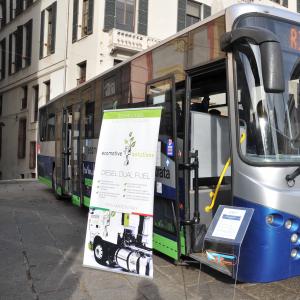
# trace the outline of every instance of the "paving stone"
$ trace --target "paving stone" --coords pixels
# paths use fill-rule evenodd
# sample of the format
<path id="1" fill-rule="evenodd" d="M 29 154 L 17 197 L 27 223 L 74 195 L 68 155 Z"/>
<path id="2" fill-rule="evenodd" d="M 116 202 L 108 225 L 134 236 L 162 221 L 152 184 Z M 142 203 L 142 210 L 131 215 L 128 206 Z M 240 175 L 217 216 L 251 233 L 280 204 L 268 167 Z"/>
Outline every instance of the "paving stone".
<path id="1" fill-rule="evenodd" d="M 88 294 L 84 293 L 84 292 L 72 289 L 62 289 L 64 290 L 60 290 L 52 292 L 40 293 L 39 296 L 39 300 L 86 300 L 91 299 Z"/>
<path id="2" fill-rule="evenodd" d="M 65 260 L 62 252 L 57 248 L 53 246 L 44 246 L 28 245 L 26 246 L 25 247 L 25 252 L 30 266 L 36 266 L 42 264 L 48 264 L 48 265 L 57 263 Z"/>
<path id="3" fill-rule="evenodd" d="M 24 246 L 52 246 L 56 246 L 52 237 L 45 226 L 41 224 L 37 224 L 27 223 L 28 224 L 24 224 L 20 225 L 20 230 L 22 235 L 22 239 Z"/>
<path id="4" fill-rule="evenodd" d="M 41 220 L 39 216 L 35 210 L 29 209 L 22 209 L 18 208 L 14 210 L 14 215 L 16 222 L 16 223 L 20 224 L 33 223 L 39 223 Z"/>
<path id="5" fill-rule="evenodd" d="M 66 289 L 75 289 L 79 282 L 77 275 L 72 272 L 69 264 L 62 262 L 64 263 L 60 263 L 53 265 L 48 265 L 42 264 L 35 267 L 31 267 L 30 270 L 34 287 L 39 294 L 45 292 L 49 292 L 61 290 Z"/>

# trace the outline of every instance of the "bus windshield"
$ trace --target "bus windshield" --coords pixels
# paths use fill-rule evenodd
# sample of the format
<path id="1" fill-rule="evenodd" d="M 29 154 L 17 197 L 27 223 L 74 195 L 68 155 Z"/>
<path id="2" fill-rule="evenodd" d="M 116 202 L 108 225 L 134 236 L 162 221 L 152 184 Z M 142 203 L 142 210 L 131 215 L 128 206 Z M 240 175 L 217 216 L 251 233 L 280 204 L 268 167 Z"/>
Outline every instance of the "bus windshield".
<path id="1" fill-rule="evenodd" d="M 242 155 L 251 162 L 258 163 L 281 163 L 300 162 L 300 95 L 299 86 L 300 64 L 299 56 L 300 52 L 300 26 L 263 16 L 247 16 L 238 22 L 237 27 L 252 26 L 265 28 L 275 33 L 280 43 L 282 51 L 285 86 L 284 93 L 267 93 L 264 88 L 262 74 L 262 64 L 259 46 L 246 42 L 238 46 L 234 54 L 236 65 L 236 72 L 237 84 L 236 99 L 238 107 L 238 122 L 240 135 L 246 132 L 246 140 L 240 145 Z"/>

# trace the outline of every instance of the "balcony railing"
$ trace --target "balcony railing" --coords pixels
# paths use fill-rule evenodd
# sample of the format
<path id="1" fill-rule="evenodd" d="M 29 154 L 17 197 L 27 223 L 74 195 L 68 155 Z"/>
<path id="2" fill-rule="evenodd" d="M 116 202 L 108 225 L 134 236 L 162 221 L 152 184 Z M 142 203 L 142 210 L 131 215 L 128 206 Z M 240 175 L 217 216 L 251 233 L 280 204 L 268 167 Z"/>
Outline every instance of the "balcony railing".
<path id="1" fill-rule="evenodd" d="M 157 39 L 147 36 L 142 35 L 113 28 L 114 29 L 111 29 L 109 33 L 110 39 L 110 45 L 112 52 L 114 52 L 118 50 L 123 50 L 131 52 L 138 52 L 146 49 L 152 46 L 160 41 L 161 40 Z"/>

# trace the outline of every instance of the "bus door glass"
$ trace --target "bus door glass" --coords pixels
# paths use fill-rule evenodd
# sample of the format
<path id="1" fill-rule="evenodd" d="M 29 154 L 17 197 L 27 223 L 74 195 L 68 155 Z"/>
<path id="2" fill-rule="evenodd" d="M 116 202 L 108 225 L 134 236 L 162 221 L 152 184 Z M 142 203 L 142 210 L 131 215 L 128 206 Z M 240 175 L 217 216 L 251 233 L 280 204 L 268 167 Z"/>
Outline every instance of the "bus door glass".
<path id="1" fill-rule="evenodd" d="M 230 131 L 226 87 L 226 68 L 224 59 L 188 71 L 190 111 L 190 152 L 198 151 L 199 166 L 198 171 L 198 178 L 195 178 L 193 170 L 190 174 L 190 193 L 189 197 L 190 209 L 190 218 L 194 218 L 195 212 L 200 214 L 200 222 L 208 227 L 219 204 L 231 205 L 231 171 L 229 166 L 226 172 L 216 199 L 216 204 L 207 211 L 205 208 L 210 206 L 211 202 L 210 193 L 214 191 L 224 167 L 230 157 Z M 195 208 L 196 203 L 194 195 L 196 183 L 198 187 L 199 200 Z M 192 245 L 194 252 L 203 245 Z"/>
<path id="2" fill-rule="evenodd" d="M 73 124 L 72 125 L 72 143 L 71 147 L 72 151 L 71 152 L 72 160 L 71 167 L 72 189 L 72 202 L 76 205 L 81 206 L 81 170 L 80 139 L 80 132 L 81 108 L 81 104 L 73 104 L 72 120 Z"/>
<path id="3" fill-rule="evenodd" d="M 171 76 L 157 81 L 149 82 L 146 87 L 146 100 L 148 106 L 163 106 L 159 134 L 156 168 L 155 194 L 154 215 L 154 249 L 156 246 L 155 237 L 158 235 L 171 240 L 175 246 L 174 252 L 175 250 L 177 253 L 177 246 L 176 242 L 178 237 L 178 222 L 177 183 L 177 174 L 176 147 L 177 143 L 176 139 L 175 96 L 174 80 Z M 164 253 L 169 255 L 168 250 L 159 248 Z"/>
<path id="4" fill-rule="evenodd" d="M 67 107 L 69 108 L 64 109 L 63 114 L 62 138 L 62 192 L 67 195 L 71 195 L 71 181 L 72 177 L 71 162 L 72 140 L 72 107 Z"/>

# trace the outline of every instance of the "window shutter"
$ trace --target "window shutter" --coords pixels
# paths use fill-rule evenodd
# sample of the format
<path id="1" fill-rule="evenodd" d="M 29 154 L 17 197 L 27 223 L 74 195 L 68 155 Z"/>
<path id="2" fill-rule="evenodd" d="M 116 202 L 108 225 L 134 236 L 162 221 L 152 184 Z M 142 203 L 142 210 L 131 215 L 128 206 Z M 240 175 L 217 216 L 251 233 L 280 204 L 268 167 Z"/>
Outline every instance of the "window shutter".
<path id="1" fill-rule="evenodd" d="M 140 34 L 147 35 L 148 16 L 148 0 L 139 0 L 139 4 L 138 21 L 138 33 Z"/>
<path id="2" fill-rule="evenodd" d="M 18 158 L 25 158 L 26 148 L 26 119 L 20 119 L 19 122 L 19 127 L 18 144 Z"/>
<path id="3" fill-rule="evenodd" d="M 105 10 L 104 27 L 104 31 L 108 31 L 113 28 L 114 28 L 115 24 L 115 17 L 116 1 L 114 0 L 106 0 L 105 3 Z"/>
<path id="4" fill-rule="evenodd" d="M 13 0 L 10 0 L 10 4 L 9 9 L 10 20 L 9 20 L 10 22 L 13 18 Z"/>
<path id="5" fill-rule="evenodd" d="M 12 34 L 10 34 L 9 37 L 9 61 L 8 70 L 8 74 L 11 75 L 11 70 L 12 72 L 11 68 L 12 64 Z"/>
<path id="6" fill-rule="evenodd" d="M 203 4 L 203 18 L 206 18 L 210 16 L 211 14 L 211 7 L 207 5 Z"/>
<path id="7" fill-rule="evenodd" d="M 1 52 L 2 50 L 1 57 L 1 63 L 2 61 L 1 70 L 1 79 L 5 78 L 6 62 L 6 39 L 4 38 L 1 42 Z"/>
<path id="8" fill-rule="evenodd" d="M 75 42 L 77 39 L 78 20 L 78 0 L 74 0 L 73 3 L 73 23 L 72 38 L 72 42 Z"/>
<path id="9" fill-rule="evenodd" d="M 57 2 L 54 2 L 52 5 L 52 18 L 51 22 L 52 26 L 51 39 L 51 53 L 54 53 L 55 51 L 55 46 L 56 34 L 56 30 L 57 8 Z"/>
<path id="10" fill-rule="evenodd" d="M 178 12 L 177 27 L 177 31 L 179 31 L 185 28 L 186 26 L 186 0 L 178 0 Z"/>
<path id="11" fill-rule="evenodd" d="M 91 34 L 93 31 L 93 23 L 94 7 L 94 0 L 89 0 L 88 9 L 88 15 L 87 30 L 87 34 Z"/>
<path id="12" fill-rule="evenodd" d="M 22 6 L 23 1 L 21 0 L 16 0 L 16 7 L 15 16 L 17 16 L 22 12 L 22 8 L 23 4 Z"/>
<path id="13" fill-rule="evenodd" d="M 23 26 L 18 26 L 17 28 L 16 35 L 15 60 L 15 68 L 16 72 L 20 70 L 22 68 L 22 64 L 23 46 Z"/>
<path id="14" fill-rule="evenodd" d="M 1 1 L 2 7 L 2 15 L 1 24 L 1 28 L 3 28 L 6 24 L 6 0 L 5 1 Z"/>
<path id="15" fill-rule="evenodd" d="M 26 25 L 27 30 L 26 41 L 26 66 L 29 66 L 31 63 L 32 44 L 32 18 Z"/>
<path id="16" fill-rule="evenodd" d="M 45 17 L 45 13 L 44 9 L 41 13 L 41 17 L 40 30 L 40 49 L 39 53 L 40 59 L 43 58 L 44 41 L 44 23 Z"/>

